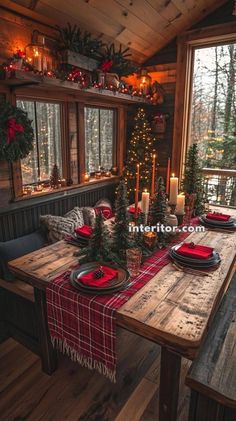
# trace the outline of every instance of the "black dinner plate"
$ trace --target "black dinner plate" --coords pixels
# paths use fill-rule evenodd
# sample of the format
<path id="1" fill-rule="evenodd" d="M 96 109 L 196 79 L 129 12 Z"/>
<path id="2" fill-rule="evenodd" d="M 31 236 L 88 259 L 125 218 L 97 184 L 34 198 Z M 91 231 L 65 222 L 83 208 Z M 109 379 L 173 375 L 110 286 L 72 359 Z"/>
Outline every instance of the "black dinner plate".
<path id="1" fill-rule="evenodd" d="M 220 262 L 210 266 L 199 266 L 191 264 L 191 265 L 187 263 L 181 262 L 179 260 L 171 258 L 173 259 L 171 260 L 175 263 L 187 268 L 191 269 L 204 271 L 206 272 L 210 272 L 216 270 L 219 266 Z"/>
<path id="2" fill-rule="evenodd" d="M 126 288 L 128 284 L 129 276 L 129 272 L 117 265 L 113 264 L 109 264 L 102 262 L 91 262 L 80 266 L 79 268 L 73 271 L 70 276 L 70 281 L 73 286 L 77 289 L 84 293 L 94 294 L 99 295 L 108 294 L 116 292 Z M 97 287 L 95 286 L 90 286 L 86 285 L 79 281 L 80 277 L 89 272 L 99 269 L 101 265 L 105 265 L 114 269 L 118 270 L 118 275 L 109 282 L 109 285 Z"/>
<path id="3" fill-rule="evenodd" d="M 235 219 L 231 217 L 228 221 L 218 221 L 210 219 L 207 218 L 206 215 L 202 215 L 199 219 L 204 222 L 210 225 L 212 225 L 220 227 L 228 227 L 230 228 L 235 226 L 236 225 L 236 221 Z"/>
<path id="4" fill-rule="evenodd" d="M 221 261 L 221 259 L 220 258 L 208 263 L 207 262 L 203 264 L 197 262 L 197 258 L 194 262 L 194 263 L 186 261 L 187 260 L 181 259 L 179 258 L 170 253 L 170 258 L 174 261 L 178 262 L 181 265 L 183 265 L 190 268 L 201 269 L 206 269 L 214 267 L 218 265 Z"/>
<path id="5" fill-rule="evenodd" d="M 207 259 L 198 259 L 185 256 L 182 255 L 178 253 L 178 251 L 179 247 L 184 243 L 179 243 L 181 244 L 175 245 L 171 248 L 171 255 L 175 258 L 179 260 L 182 260 L 187 263 L 192 264 L 208 265 L 212 263 L 217 263 L 215 262 L 220 261 L 220 257 L 218 253 L 214 250 L 211 257 Z"/>
<path id="6" fill-rule="evenodd" d="M 180 244 L 174 246 L 170 249 L 169 254 L 170 258 L 173 260 L 186 267 L 197 269 L 201 269 L 205 270 L 207 269 L 211 269 L 218 266 L 220 264 L 221 260 L 219 254 L 214 250 L 211 257 L 208 259 L 196 259 L 188 257 L 181 255 L 177 252 L 178 248 L 184 243 L 180 243 Z"/>

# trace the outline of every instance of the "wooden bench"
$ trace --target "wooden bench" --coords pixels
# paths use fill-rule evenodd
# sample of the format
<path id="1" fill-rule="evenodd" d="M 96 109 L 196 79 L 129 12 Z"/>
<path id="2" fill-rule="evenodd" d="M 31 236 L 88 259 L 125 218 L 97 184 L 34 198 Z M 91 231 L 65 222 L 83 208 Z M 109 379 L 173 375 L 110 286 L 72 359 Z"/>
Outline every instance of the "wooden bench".
<path id="1" fill-rule="evenodd" d="M 191 388 L 191 398 L 189 416 L 189 421 L 236 421 L 236 273 L 215 317 L 205 342 L 197 358 L 192 365 L 186 379 L 186 384 Z"/>
<path id="2" fill-rule="evenodd" d="M 31 285 L 24 282 L 18 279 L 12 282 L 6 281 L 0 278 L 0 287 L 15 294 L 24 298 L 32 302 L 36 301 L 35 300 L 34 295 L 34 289 Z"/>
<path id="3" fill-rule="evenodd" d="M 42 370 L 49 375 L 55 371 L 57 363 L 57 359 L 51 344 L 47 326 L 47 320 L 45 302 L 42 298 L 38 290 L 34 290 L 33 286 L 21 280 L 17 279 L 11 282 L 0 279 L 0 342 L 11 336 L 20 343 L 25 346 L 33 352 L 41 357 L 42 366 Z"/>

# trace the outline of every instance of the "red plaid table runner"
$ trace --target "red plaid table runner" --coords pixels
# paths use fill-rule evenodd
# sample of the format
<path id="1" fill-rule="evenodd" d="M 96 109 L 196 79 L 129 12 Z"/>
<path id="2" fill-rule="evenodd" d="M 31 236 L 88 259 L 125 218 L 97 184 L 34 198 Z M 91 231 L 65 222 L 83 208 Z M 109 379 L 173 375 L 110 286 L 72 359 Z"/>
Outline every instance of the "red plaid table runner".
<path id="1" fill-rule="evenodd" d="M 58 347 L 62 352 L 68 354 L 73 361 L 78 361 L 81 365 L 91 369 L 95 369 L 115 383 L 117 358 L 116 355 L 116 331 L 115 312 L 125 303 L 140 289 L 149 281 L 166 265 L 170 262 L 168 255 L 168 248 L 157 251 L 145 261 L 141 268 L 141 272 L 137 277 L 131 278 L 128 286 L 125 290 L 109 295 L 98 296 L 96 295 L 88 295 L 80 293 L 71 286 L 69 280 L 69 272 L 60 275 L 50 282 L 46 291 L 47 301 L 48 324 L 52 342 L 54 347 Z M 189 234 L 183 234 L 178 237 L 178 242 L 184 240 Z"/>

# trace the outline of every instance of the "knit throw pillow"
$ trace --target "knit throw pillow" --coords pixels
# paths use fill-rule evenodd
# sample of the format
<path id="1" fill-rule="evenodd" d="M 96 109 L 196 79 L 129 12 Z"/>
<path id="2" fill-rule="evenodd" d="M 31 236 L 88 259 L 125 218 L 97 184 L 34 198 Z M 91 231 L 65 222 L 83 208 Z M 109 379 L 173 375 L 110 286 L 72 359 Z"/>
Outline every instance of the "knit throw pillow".
<path id="1" fill-rule="evenodd" d="M 68 212 L 64 215 L 64 218 L 68 218 L 74 220 L 76 223 L 76 227 L 80 227 L 84 225 L 85 224 L 84 219 L 83 213 L 83 209 L 78 207 L 74 207 L 73 209 Z"/>
<path id="2" fill-rule="evenodd" d="M 83 207 L 82 209 L 83 213 L 84 223 L 86 225 L 94 226 L 96 216 L 94 208 L 90 207 Z"/>
<path id="3" fill-rule="evenodd" d="M 44 215 L 40 217 L 40 222 L 47 228 L 48 232 L 48 238 L 50 243 L 54 243 L 63 239 L 68 235 L 72 234 L 76 228 L 84 225 L 83 216 L 82 211 L 78 208 L 74 208 L 73 210 L 67 213 L 64 217 L 51 215 Z"/>

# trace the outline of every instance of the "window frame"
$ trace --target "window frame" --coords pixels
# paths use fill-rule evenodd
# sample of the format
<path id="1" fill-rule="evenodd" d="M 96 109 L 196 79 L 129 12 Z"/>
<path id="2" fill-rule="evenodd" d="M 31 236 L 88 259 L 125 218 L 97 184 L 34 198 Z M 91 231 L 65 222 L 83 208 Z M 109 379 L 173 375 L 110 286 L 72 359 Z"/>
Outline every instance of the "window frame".
<path id="1" fill-rule="evenodd" d="M 21 169 L 21 161 L 11 162 L 12 184 L 12 201 L 32 200 L 38 197 L 59 193 L 63 190 L 66 195 L 66 191 L 82 187 L 86 185 L 87 189 L 94 184 L 113 182 L 117 179 L 122 172 L 125 156 L 125 147 L 127 116 L 127 104 L 121 102 L 119 103 L 111 101 L 100 100 L 91 97 L 87 98 L 83 98 L 77 95 L 73 95 L 69 92 L 61 93 L 56 93 L 54 90 L 50 91 L 42 88 L 37 89 L 29 87 L 25 88 L 18 88 L 18 89 L 9 96 L 9 100 L 15 105 L 17 99 L 55 103 L 60 103 L 62 116 L 61 115 L 62 136 L 61 134 L 62 151 L 63 177 L 68 180 L 71 178 L 70 159 L 70 146 L 69 105 L 72 101 L 76 106 L 76 122 L 77 130 L 78 166 L 77 181 L 70 185 L 54 191 L 38 193 L 31 196 L 23 196 L 23 192 Z M 116 119 L 114 128 L 116 141 L 114 156 L 114 163 L 118 170 L 117 175 L 104 179 L 91 179 L 89 183 L 84 181 L 85 165 L 84 107 L 85 105 L 90 107 L 93 106 L 107 109 L 108 108 L 115 110 Z"/>
<path id="2" fill-rule="evenodd" d="M 113 143 L 112 147 L 113 151 L 112 152 L 113 156 L 113 160 L 112 165 L 113 167 L 117 165 L 117 117 L 117 108 L 115 107 L 110 106 L 106 105 L 97 105 L 86 103 L 84 105 L 84 112 L 86 107 L 89 108 L 94 108 L 99 110 L 103 109 L 106 110 L 112 110 L 114 114 L 112 115 L 114 116 L 113 123 Z M 84 151 L 85 149 L 85 118 L 84 120 Z M 99 130 L 99 147 L 101 150 L 100 132 Z M 100 118 L 100 111 L 99 112 L 99 120 Z M 85 166 L 85 171 L 86 169 L 86 164 Z M 100 125 L 99 123 L 99 127 L 100 129 Z M 84 159 L 85 161 L 85 157 L 84 155 Z"/>
<path id="3" fill-rule="evenodd" d="M 184 164 L 186 154 L 189 143 L 191 126 L 190 128 L 192 93 L 193 71 L 194 61 L 194 53 L 195 49 L 213 46 L 228 43 L 236 42 L 236 24 L 232 21 L 231 23 L 216 25 L 186 32 L 182 35 L 178 37 L 177 48 L 177 74 L 175 100 L 175 109 L 172 154 L 172 170 L 181 179 L 183 174 Z"/>
<path id="4" fill-rule="evenodd" d="M 85 124 L 84 111 L 86 106 L 89 107 L 112 109 L 115 111 L 115 121 L 114 128 L 115 136 L 114 149 L 113 154 L 114 166 L 118 167 L 118 175 L 120 175 L 123 167 L 125 152 L 126 121 L 127 111 L 125 104 L 116 104 L 108 102 L 103 102 L 90 99 L 83 101 L 76 100 L 77 105 L 78 149 L 80 158 L 78 164 L 78 175 L 79 183 L 84 183 L 84 175 L 86 174 L 85 159 Z M 105 180 L 98 180 L 95 182 L 101 182 Z"/>
<path id="5" fill-rule="evenodd" d="M 34 103 L 41 102 L 41 103 L 58 104 L 60 107 L 60 119 L 61 141 L 61 152 L 62 168 L 62 172 L 61 177 L 66 178 L 67 174 L 67 155 L 66 134 L 65 136 L 66 130 L 65 131 L 66 121 L 66 111 L 65 102 L 64 102 L 60 100 L 41 97 L 35 97 L 24 95 L 17 95 L 16 98 L 16 102 L 19 100 L 25 101 L 29 101 Z M 22 189 L 24 185 L 22 178 L 22 172 L 21 174 L 21 179 Z M 32 183 L 30 184 L 26 184 L 29 185 L 37 185 L 37 183 Z M 21 159 L 20 161 L 20 172 L 21 170 Z"/>

